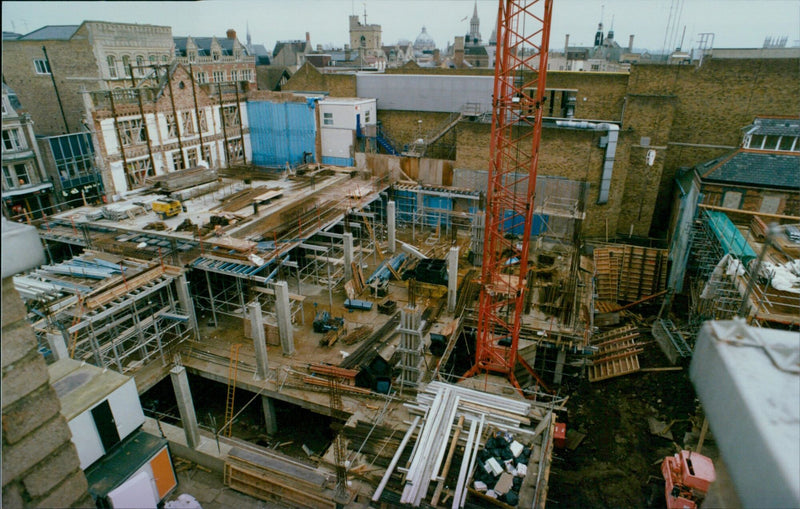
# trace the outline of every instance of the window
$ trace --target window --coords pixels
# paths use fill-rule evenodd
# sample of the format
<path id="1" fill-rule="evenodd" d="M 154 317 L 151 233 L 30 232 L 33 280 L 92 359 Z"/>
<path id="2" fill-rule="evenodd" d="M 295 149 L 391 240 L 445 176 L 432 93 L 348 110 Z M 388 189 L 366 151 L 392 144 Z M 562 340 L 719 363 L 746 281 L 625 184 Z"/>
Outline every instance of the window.
<path id="1" fill-rule="evenodd" d="M 5 189 L 13 189 L 33 183 L 29 165 L 24 163 L 16 164 L 9 166 L 3 166 L 3 185 Z"/>
<path id="2" fill-rule="evenodd" d="M 118 127 L 123 146 L 128 146 L 134 144 L 146 143 L 147 139 L 145 131 L 145 127 L 142 122 L 141 118 L 118 121 Z"/>
<path id="3" fill-rule="evenodd" d="M 755 134 L 750 137 L 750 141 L 748 147 L 748 148 L 753 149 L 761 149 L 765 139 L 764 135 Z"/>
<path id="4" fill-rule="evenodd" d="M 165 63 L 165 65 L 168 61 L 168 55 L 162 55 L 161 59 L 162 63 Z"/>
<path id="5" fill-rule="evenodd" d="M 218 51 L 214 51 L 212 54 L 212 60 L 215 61 L 219 61 L 221 57 L 220 52 Z"/>
<path id="6" fill-rule="evenodd" d="M 795 137 L 791 136 L 782 136 L 779 143 L 778 150 L 785 151 L 791 151 L 792 147 Z"/>
<path id="7" fill-rule="evenodd" d="M 196 75 L 196 79 L 199 85 L 200 84 L 204 84 L 208 82 L 208 77 L 206 72 L 198 72 Z"/>
<path id="8" fill-rule="evenodd" d="M 107 58 L 107 63 L 109 72 L 109 76 L 112 78 L 117 78 L 116 60 L 114 56 L 110 54 Z"/>
<path id="9" fill-rule="evenodd" d="M 7 110 L 5 101 L 3 100 L 4 101 L 0 101 L 0 104 L 2 104 L 2 115 L 4 115 L 8 114 L 8 110 Z"/>
<path id="10" fill-rule="evenodd" d="M 199 128 L 201 132 L 207 132 L 208 130 L 208 126 L 206 114 L 205 110 L 198 112 L 198 118 Z"/>
<path id="11" fill-rule="evenodd" d="M 202 151 L 202 157 L 205 162 L 211 167 L 212 165 L 211 150 L 211 146 L 209 145 L 203 145 L 201 149 Z"/>
<path id="12" fill-rule="evenodd" d="M 232 70 L 231 73 L 231 81 L 238 81 L 239 77 L 239 74 L 237 70 Z"/>
<path id="13" fill-rule="evenodd" d="M 12 189 L 16 187 L 14 178 L 12 170 L 9 166 L 2 166 L 3 176 L 3 189 Z"/>
<path id="14" fill-rule="evenodd" d="M 181 118 L 182 133 L 185 135 L 195 134 L 194 120 L 192 111 L 183 111 L 185 112 L 180 112 Z"/>
<path id="15" fill-rule="evenodd" d="M 368 109 L 367 109 L 364 114 L 364 121 L 365 123 L 369 123 L 370 121 L 370 114 L 372 112 Z"/>
<path id="16" fill-rule="evenodd" d="M 241 71 L 241 79 L 247 81 L 252 81 L 252 72 L 250 69 L 246 69 Z"/>
<path id="17" fill-rule="evenodd" d="M 360 38 L 360 46 L 363 47 L 361 48 L 366 47 L 366 40 L 365 36 L 362 35 Z"/>
<path id="18" fill-rule="evenodd" d="M 124 73 L 126 77 L 130 77 L 131 75 L 130 62 L 130 56 L 126 55 L 123 55 L 122 60 L 123 67 Z"/>
<path id="19" fill-rule="evenodd" d="M 323 116 L 323 124 L 326 125 L 333 125 L 334 121 L 333 120 L 333 114 L 331 113 L 324 113 Z"/>
<path id="20" fill-rule="evenodd" d="M 190 50 L 188 53 L 188 60 L 190 63 L 194 63 L 196 62 L 197 52 L 193 50 Z"/>
<path id="21" fill-rule="evenodd" d="M 6 150 L 13 151 L 22 149 L 26 148 L 26 146 L 20 135 L 19 129 L 7 129 L 2 131 L 3 147 Z"/>
<path id="22" fill-rule="evenodd" d="M 232 106 L 223 106 L 222 109 L 223 117 L 226 127 L 234 127 L 240 125 L 238 113 L 238 106 L 234 105 Z"/>
<path id="23" fill-rule="evenodd" d="M 34 59 L 35 70 L 37 74 L 51 74 L 51 69 L 48 61 L 44 59 Z"/>
<path id="24" fill-rule="evenodd" d="M 224 82 L 225 80 L 225 71 L 213 71 L 213 76 L 212 74 L 213 82 L 217 83 Z"/>
<path id="25" fill-rule="evenodd" d="M 140 55 L 136 57 L 137 73 L 140 76 L 144 75 L 145 71 L 144 66 L 145 61 L 143 56 Z"/>
<path id="26" fill-rule="evenodd" d="M 599 64 L 593 64 L 592 63 L 590 71 L 599 71 L 600 69 L 600 68 Z"/>
<path id="27" fill-rule="evenodd" d="M 767 195 L 763 196 L 760 208 L 760 212 L 773 214 L 777 213 L 781 203 L 781 197 L 777 195 Z"/>
<path id="28" fill-rule="evenodd" d="M 722 206 L 726 208 L 739 209 L 741 203 L 742 197 L 742 192 L 728 191 L 724 193 Z"/>
<path id="29" fill-rule="evenodd" d="M 129 161 L 126 170 L 126 181 L 129 189 L 133 189 L 145 186 L 145 179 L 150 176 L 154 176 L 155 174 L 148 158 L 137 160 Z"/>
<path id="30" fill-rule="evenodd" d="M 177 171 L 185 169 L 184 160 L 181 151 L 177 149 L 177 151 L 172 152 L 171 156 L 173 164 L 174 171 Z"/>
<path id="31" fill-rule="evenodd" d="M 29 166 L 26 164 L 15 164 L 14 167 L 18 184 L 21 186 L 27 185 L 32 183 L 31 176 L 29 173 Z"/>
<path id="32" fill-rule="evenodd" d="M 198 166 L 198 153 L 197 148 L 194 147 L 187 149 L 187 164 L 189 168 L 193 168 Z"/>
<path id="33" fill-rule="evenodd" d="M 49 142 L 55 163 L 57 172 L 63 181 L 88 175 L 94 174 L 95 170 L 93 160 L 93 149 L 91 141 L 91 136 L 87 133 L 78 133 L 74 134 L 54 137 L 49 137 Z"/>
<path id="34" fill-rule="evenodd" d="M 779 139 L 780 137 L 776 135 L 768 135 L 765 140 L 764 147 L 765 150 L 776 150 L 778 146 Z"/>
<path id="35" fill-rule="evenodd" d="M 239 137 L 228 142 L 228 153 L 229 161 L 237 161 L 243 159 L 243 154 L 241 140 Z"/>
<path id="36" fill-rule="evenodd" d="M 177 129 L 177 125 L 175 117 L 172 113 L 165 113 L 165 118 L 167 126 L 167 138 L 176 138 L 178 134 Z"/>
<path id="37" fill-rule="evenodd" d="M 157 56 L 155 55 L 149 55 L 149 63 L 152 65 L 157 64 Z"/>

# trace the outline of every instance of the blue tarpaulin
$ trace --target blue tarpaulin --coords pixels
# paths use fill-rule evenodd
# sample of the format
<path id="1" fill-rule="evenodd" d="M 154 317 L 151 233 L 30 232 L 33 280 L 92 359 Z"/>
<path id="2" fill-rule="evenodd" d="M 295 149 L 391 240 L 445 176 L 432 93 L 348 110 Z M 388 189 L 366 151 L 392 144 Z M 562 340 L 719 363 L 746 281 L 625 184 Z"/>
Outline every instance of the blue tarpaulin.
<path id="1" fill-rule="evenodd" d="M 752 260 L 756 258 L 756 254 L 739 230 L 724 212 L 708 210 L 705 212 L 709 219 L 709 226 L 719 241 L 725 254 L 731 254 L 741 261 L 745 266 Z"/>
<path id="2" fill-rule="evenodd" d="M 287 162 L 293 166 L 303 163 L 304 154 L 314 154 L 316 133 L 314 103 L 275 103 L 264 101 L 247 101 L 247 108 L 250 130 L 253 163 L 259 166 L 278 168 L 285 168 Z"/>

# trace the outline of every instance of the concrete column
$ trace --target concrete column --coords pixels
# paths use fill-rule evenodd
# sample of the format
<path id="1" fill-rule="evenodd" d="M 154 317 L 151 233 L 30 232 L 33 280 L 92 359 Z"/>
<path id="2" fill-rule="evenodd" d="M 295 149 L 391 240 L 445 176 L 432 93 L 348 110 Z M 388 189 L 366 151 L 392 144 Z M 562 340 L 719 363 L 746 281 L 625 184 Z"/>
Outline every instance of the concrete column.
<path id="1" fill-rule="evenodd" d="M 273 284 L 273 288 L 275 292 L 276 304 L 276 311 L 280 340 L 284 356 L 289 356 L 293 355 L 295 351 L 293 337 L 293 330 L 291 322 L 291 314 L 288 287 L 286 281 L 280 281 Z"/>
<path id="2" fill-rule="evenodd" d="M 257 380 L 267 380 L 268 376 L 268 358 L 266 342 L 264 332 L 261 307 L 259 302 L 256 300 L 248 305 L 248 312 L 255 349 L 257 368 L 255 375 Z"/>
<path id="3" fill-rule="evenodd" d="M 566 351 L 563 349 L 559 349 L 557 356 L 556 365 L 554 377 L 554 384 L 558 385 L 561 383 L 566 357 Z"/>
<path id="4" fill-rule="evenodd" d="M 449 252 L 448 259 L 448 312 L 453 313 L 456 307 L 457 287 L 458 265 L 459 247 L 451 247 Z"/>
<path id="5" fill-rule="evenodd" d="M 481 266 L 482 262 L 484 235 L 485 212 L 481 210 L 477 210 L 472 216 L 471 236 L 470 249 L 472 257 L 471 263 L 475 266 Z"/>
<path id="6" fill-rule="evenodd" d="M 394 201 L 387 201 L 387 218 L 388 240 L 388 245 L 387 249 L 389 253 L 395 253 L 396 248 L 395 244 L 396 234 L 396 207 Z"/>
<path id="7" fill-rule="evenodd" d="M 267 396 L 262 396 L 262 406 L 265 419 L 265 424 L 266 434 L 272 435 L 278 432 L 277 419 L 273 399 Z"/>
<path id="8" fill-rule="evenodd" d="M 199 333 L 197 320 L 191 295 L 189 288 L 189 284 L 186 278 L 185 274 L 181 274 L 176 281 L 177 294 L 181 307 L 188 316 L 190 325 L 193 329 L 196 340 L 199 340 Z"/>
<path id="9" fill-rule="evenodd" d="M 47 341 L 52 354 L 55 360 L 59 360 L 69 358 L 67 346 L 64 338 L 62 334 L 52 333 L 46 333 Z"/>
<path id="10" fill-rule="evenodd" d="M 170 375 L 177 402 L 186 438 L 188 448 L 195 449 L 200 445 L 200 438 L 198 425 L 193 404 L 192 396 L 190 390 L 187 375 L 184 366 L 176 366 L 170 370 Z"/>
<path id="11" fill-rule="evenodd" d="M 353 278 L 352 263 L 354 259 L 354 252 L 353 235 L 349 232 L 343 233 L 344 270 L 344 276 L 345 282 Z"/>

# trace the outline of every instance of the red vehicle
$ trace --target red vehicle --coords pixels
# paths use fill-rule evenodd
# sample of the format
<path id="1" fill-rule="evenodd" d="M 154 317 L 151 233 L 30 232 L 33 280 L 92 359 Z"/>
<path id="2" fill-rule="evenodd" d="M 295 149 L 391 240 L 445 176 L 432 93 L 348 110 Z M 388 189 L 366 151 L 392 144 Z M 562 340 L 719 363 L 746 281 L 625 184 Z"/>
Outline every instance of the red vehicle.
<path id="1" fill-rule="evenodd" d="M 707 457 L 691 451 L 684 450 L 672 456 L 666 457 L 662 463 L 661 469 L 665 482 L 666 505 L 668 509 L 695 509 L 699 508 L 706 495 L 711 484 L 716 478 L 713 462 Z"/>

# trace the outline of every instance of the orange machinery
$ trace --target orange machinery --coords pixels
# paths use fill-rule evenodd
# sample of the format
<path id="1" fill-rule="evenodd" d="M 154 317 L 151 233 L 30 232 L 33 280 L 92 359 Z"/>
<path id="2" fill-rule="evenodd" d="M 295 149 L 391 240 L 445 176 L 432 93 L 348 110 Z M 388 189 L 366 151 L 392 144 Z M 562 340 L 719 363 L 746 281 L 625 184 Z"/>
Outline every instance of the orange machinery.
<path id="1" fill-rule="evenodd" d="M 708 491 L 711 484 L 716 478 L 715 469 L 712 461 L 707 457 L 691 451 L 683 450 L 674 455 L 666 457 L 662 463 L 661 469 L 665 482 L 665 492 L 667 509 L 695 509 L 699 508 Z"/>

